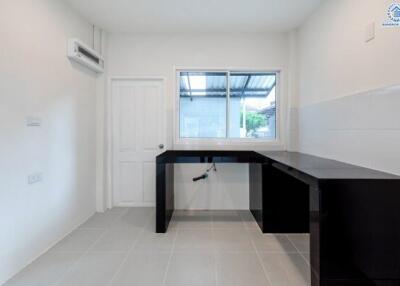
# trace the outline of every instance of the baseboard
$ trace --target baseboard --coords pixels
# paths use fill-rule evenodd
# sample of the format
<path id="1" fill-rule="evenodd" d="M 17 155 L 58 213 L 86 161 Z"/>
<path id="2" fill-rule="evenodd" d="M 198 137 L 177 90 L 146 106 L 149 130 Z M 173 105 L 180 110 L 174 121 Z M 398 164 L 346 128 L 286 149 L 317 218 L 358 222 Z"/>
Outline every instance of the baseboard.
<path id="1" fill-rule="evenodd" d="M 113 206 L 116 207 L 155 207 L 155 202 L 134 202 L 132 203 L 121 203 L 117 205 Z"/>

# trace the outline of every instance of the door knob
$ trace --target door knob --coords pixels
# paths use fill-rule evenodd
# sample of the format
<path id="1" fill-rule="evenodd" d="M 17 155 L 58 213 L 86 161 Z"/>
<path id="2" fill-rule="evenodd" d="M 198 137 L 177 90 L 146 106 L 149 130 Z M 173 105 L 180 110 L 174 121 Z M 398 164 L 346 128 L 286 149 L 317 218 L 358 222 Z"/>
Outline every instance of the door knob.
<path id="1" fill-rule="evenodd" d="M 163 149 L 164 148 L 164 144 L 160 144 L 158 145 L 159 149 Z"/>

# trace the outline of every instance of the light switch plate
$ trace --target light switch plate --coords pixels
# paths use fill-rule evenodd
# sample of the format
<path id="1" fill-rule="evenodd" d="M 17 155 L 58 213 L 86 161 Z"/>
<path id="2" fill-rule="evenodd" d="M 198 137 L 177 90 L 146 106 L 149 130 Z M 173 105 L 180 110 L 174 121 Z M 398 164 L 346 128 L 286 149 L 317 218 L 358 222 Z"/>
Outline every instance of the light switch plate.
<path id="1" fill-rule="evenodd" d="M 30 174 L 28 177 L 28 184 L 34 184 L 39 182 L 42 181 L 43 177 L 43 174 L 41 173 L 33 173 L 35 174 Z"/>
<path id="2" fill-rule="evenodd" d="M 369 24 L 368 25 L 366 28 L 365 35 L 365 42 L 369 42 L 373 40 L 375 37 L 375 22 L 373 22 Z"/>
<path id="3" fill-rule="evenodd" d="M 37 117 L 30 116 L 28 117 L 27 118 L 27 126 L 31 127 L 40 126 L 41 126 L 42 122 L 41 118 Z"/>

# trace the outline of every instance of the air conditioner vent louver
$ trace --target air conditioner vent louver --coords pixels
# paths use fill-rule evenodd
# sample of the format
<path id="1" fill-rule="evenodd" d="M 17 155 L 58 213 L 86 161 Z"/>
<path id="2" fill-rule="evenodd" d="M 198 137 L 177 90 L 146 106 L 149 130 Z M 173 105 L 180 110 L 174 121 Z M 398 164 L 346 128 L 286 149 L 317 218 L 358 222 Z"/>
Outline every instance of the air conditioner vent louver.
<path id="1" fill-rule="evenodd" d="M 73 60 L 81 64 L 98 73 L 102 73 L 104 70 L 104 60 L 99 53 L 89 47 L 77 39 L 70 39 L 68 42 L 68 57 Z"/>

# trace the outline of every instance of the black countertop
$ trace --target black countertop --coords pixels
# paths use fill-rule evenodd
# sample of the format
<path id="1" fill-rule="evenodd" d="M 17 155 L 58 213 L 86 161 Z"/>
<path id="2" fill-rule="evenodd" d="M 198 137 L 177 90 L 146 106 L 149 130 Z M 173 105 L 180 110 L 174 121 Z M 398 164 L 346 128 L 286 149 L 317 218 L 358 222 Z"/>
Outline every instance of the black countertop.
<path id="1" fill-rule="evenodd" d="M 286 168 L 289 170 L 295 170 L 302 173 L 319 180 L 330 179 L 391 179 L 400 180 L 400 176 L 345 163 L 338 161 L 296 152 L 276 151 L 226 150 L 168 150 L 157 156 L 157 163 L 205 163 L 210 162 L 223 163 L 238 162 L 236 163 L 267 162 L 271 162 L 278 168 Z"/>
<path id="2" fill-rule="evenodd" d="M 358 166 L 338 161 L 296 152 L 272 151 L 273 152 L 261 151 L 255 151 L 258 153 L 276 162 L 304 173 L 317 179 L 400 179 L 400 177 L 395 175 L 379 171 Z"/>

